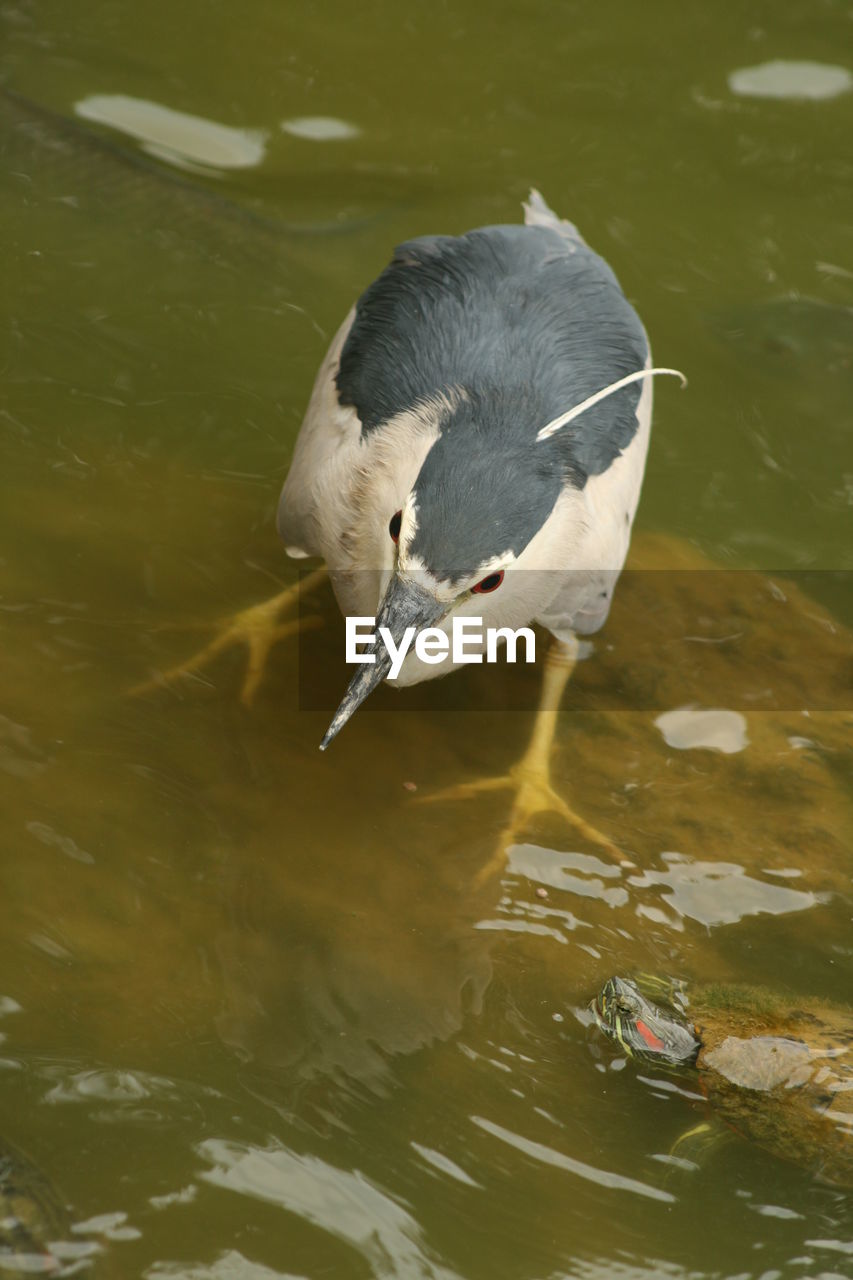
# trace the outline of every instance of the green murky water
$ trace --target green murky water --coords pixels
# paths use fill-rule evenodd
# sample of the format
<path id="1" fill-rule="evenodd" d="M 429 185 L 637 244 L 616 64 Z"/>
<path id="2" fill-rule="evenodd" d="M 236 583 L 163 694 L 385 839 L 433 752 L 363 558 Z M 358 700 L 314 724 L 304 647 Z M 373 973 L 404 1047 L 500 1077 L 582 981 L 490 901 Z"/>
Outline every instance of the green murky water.
<path id="1" fill-rule="evenodd" d="M 701 1116 L 670 1080 L 622 1063 L 589 1039 L 584 1006 L 610 973 L 638 969 L 757 982 L 844 1003 L 853 994 L 853 703 L 849 695 L 853 497 L 853 158 L 853 92 L 818 101 L 746 97 L 729 89 L 730 73 L 778 59 L 850 62 L 850 13 L 836 3 L 736 6 L 548 3 L 436 6 L 127 5 L 13 0 L 0 4 L 0 76 L 30 102 L 0 99 L 0 642 L 0 787 L 3 839 L 0 909 L 0 1132 L 27 1153 L 71 1204 L 72 1243 L 101 1242 L 105 1275 L 268 1277 L 796 1277 L 853 1273 L 853 1215 L 847 1195 L 739 1140 L 714 1150 L 692 1173 L 666 1163 L 672 1143 Z M 274 537 L 273 510 L 316 367 L 337 324 L 400 239 L 512 220 L 532 183 L 610 259 L 647 324 L 658 361 L 688 371 L 689 391 L 660 387 L 636 562 L 774 570 L 772 588 L 744 574 L 704 575 L 696 598 L 676 574 L 625 578 L 611 622 L 569 694 L 555 754 L 556 783 L 635 859 L 634 869 L 606 864 L 554 820 L 535 823 L 497 880 L 473 887 L 507 814 L 499 802 L 416 807 L 410 792 L 505 769 L 525 743 L 534 696 L 535 673 L 497 669 L 375 701 L 320 758 L 326 711 L 299 709 L 297 645 L 280 646 L 253 711 L 240 708 L 241 656 L 232 653 L 179 688 L 132 700 L 126 690 L 205 640 L 202 625 L 259 599 L 292 574 Z M 691 722 L 657 719 L 692 701 L 740 714 L 732 752 L 691 745 Z M 342 689 L 341 629 L 330 597 L 319 597 L 330 709 Z M 157 114 L 140 101 L 229 127 L 224 135 Z M 730 746 L 731 718 L 712 728 Z M 738 636 L 762 641 L 760 662 Z"/>

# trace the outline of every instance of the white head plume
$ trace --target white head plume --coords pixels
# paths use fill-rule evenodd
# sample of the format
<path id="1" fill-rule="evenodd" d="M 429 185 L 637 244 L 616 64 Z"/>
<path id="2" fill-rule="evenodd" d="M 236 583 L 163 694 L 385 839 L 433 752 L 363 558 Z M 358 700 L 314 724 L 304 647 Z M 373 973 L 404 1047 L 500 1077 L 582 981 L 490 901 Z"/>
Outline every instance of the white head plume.
<path id="1" fill-rule="evenodd" d="M 649 368 L 634 372 L 612 383 L 593 394 L 571 409 L 554 419 L 540 430 L 536 437 L 537 443 L 552 436 L 584 412 L 616 391 L 634 382 L 659 374 L 676 376 L 680 378 L 683 389 L 687 384 L 687 379 L 680 371 L 667 368 Z"/>

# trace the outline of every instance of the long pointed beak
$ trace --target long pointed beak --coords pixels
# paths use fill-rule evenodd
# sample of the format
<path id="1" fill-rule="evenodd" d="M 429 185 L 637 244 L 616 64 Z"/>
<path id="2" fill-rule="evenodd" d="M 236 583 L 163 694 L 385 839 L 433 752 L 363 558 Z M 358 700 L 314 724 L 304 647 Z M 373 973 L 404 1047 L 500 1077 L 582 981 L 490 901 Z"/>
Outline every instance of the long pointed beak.
<path id="1" fill-rule="evenodd" d="M 387 628 L 395 647 L 400 646 L 407 628 L 414 627 L 417 632 L 436 623 L 444 616 L 447 606 L 417 584 L 395 576 L 390 583 L 376 619 L 376 642 L 374 650 L 375 662 L 358 667 L 320 745 L 320 750 L 325 750 L 344 725 L 368 696 L 387 677 L 392 665 L 392 658 L 379 634 L 379 627 Z"/>

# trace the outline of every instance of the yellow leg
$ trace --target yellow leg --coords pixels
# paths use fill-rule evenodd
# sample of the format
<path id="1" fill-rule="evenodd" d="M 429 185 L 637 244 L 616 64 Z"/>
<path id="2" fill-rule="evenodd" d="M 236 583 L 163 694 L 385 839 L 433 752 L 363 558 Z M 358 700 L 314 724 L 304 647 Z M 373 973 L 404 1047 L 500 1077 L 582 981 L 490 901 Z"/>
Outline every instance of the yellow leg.
<path id="1" fill-rule="evenodd" d="M 280 622 L 280 616 L 321 583 L 327 576 L 326 569 L 319 569 L 266 601 L 248 608 L 222 621 L 213 640 L 205 647 L 185 661 L 130 689 L 131 695 L 139 695 L 172 683 L 184 676 L 190 675 L 228 649 L 243 644 L 248 650 L 246 671 L 241 692 L 241 701 L 247 707 L 251 705 L 261 682 L 270 650 L 279 641 L 304 629 L 313 629 L 321 624 L 321 619 L 313 616 Z"/>
<path id="2" fill-rule="evenodd" d="M 550 759 L 561 701 L 577 658 L 577 642 L 554 642 L 546 656 L 541 697 L 530 742 L 521 760 L 505 775 L 462 783 L 424 797 L 424 801 L 467 799 L 481 794 L 512 789 L 514 798 L 508 821 L 500 834 L 494 855 L 478 874 L 477 883 L 482 884 L 503 870 L 506 860 L 506 850 L 517 838 L 534 815 L 550 811 L 557 813 L 586 840 L 619 862 L 626 862 L 625 856 L 616 845 L 572 809 L 553 787 L 550 778 Z"/>

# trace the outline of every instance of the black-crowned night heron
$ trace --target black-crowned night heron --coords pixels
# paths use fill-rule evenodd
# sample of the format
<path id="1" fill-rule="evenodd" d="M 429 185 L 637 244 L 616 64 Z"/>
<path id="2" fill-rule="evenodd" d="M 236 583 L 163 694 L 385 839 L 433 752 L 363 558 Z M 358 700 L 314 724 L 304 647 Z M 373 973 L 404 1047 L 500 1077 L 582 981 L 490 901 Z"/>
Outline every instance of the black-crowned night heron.
<path id="1" fill-rule="evenodd" d="M 489 226 L 458 237 L 425 237 L 405 243 L 347 316 L 319 371 L 278 509 L 278 528 L 290 555 L 322 557 L 344 616 L 375 617 L 398 645 L 407 627 L 448 629 L 458 615 L 482 617 L 484 629 L 540 624 L 556 638 L 546 661 L 542 700 L 530 748 L 509 777 L 469 783 L 441 794 L 454 797 L 511 785 L 517 793 L 505 840 L 534 812 L 554 808 L 598 845 L 618 850 L 573 812 L 550 785 L 548 763 L 558 706 L 574 660 L 577 636 L 595 633 L 607 619 L 616 580 L 627 553 L 648 447 L 652 400 L 650 373 L 652 361 L 644 328 L 607 264 L 589 248 L 573 225 L 561 220 L 532 191 L 522 226 Z M 294 588 L 240 616 L 201 658 L 242 636 L 251 646 L 247 694 L 253 693 L 271 642 L 286 631 L 276 620 L 297 593 Z M 377 641 L 374 663 L 359 665 L 322 743 L 324 748 L 392 667 L 388 650 Z M 395 681 L 400 687 L 445 674 L 455 663 L 430 664 L 410 650 Z"/>

